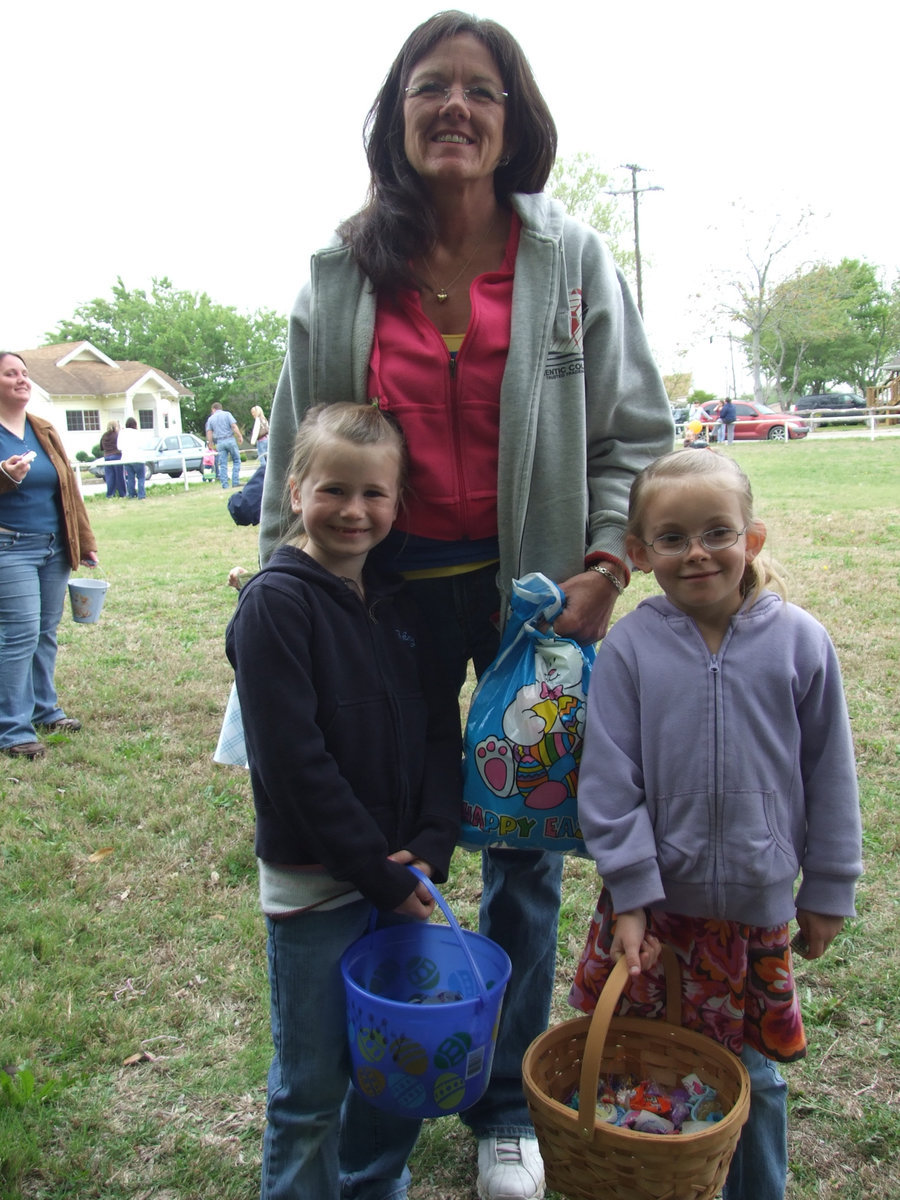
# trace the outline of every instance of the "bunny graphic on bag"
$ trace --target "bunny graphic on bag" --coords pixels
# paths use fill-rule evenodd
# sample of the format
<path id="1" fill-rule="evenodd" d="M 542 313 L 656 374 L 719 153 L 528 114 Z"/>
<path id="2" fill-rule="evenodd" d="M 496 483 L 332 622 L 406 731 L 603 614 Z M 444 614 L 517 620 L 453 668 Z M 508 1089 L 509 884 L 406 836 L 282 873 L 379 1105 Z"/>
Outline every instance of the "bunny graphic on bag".
<path id="1" fill-rule="evenodd" d="M 473 698 L 466 727 L 464 771 L 464 812 L 460 843 L 470 849 L 480 849 L 487 845 L 584 853 L 577 821 L 576 786 L 584 729 L 586 689 L 595 650 L 538 628 L 538 621 L 551 622 L 565 602 L 561 590 L 545 576 L 535 573 L 513 582 L 512 611 L 497 658 L 483 675 Z"/>

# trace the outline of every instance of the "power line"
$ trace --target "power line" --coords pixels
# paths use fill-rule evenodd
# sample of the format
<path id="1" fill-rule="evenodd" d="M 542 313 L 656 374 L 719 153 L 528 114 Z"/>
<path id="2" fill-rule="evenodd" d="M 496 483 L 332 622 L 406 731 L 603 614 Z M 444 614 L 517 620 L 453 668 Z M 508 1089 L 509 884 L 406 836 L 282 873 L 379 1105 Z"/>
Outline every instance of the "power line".
<path id="1" fill-rule="evenodd" d="M 636 164 L 622 164 L 623 169 L 630 170 L 632 177 L 632 185 L 630 189 L 620 190 L 609 190 L 607 194 L 616 195 L 622 195 L 631 194 L 633 199 L 633 220 L 635 251 L 637 302 L 639 311 L 643 318 L 642 279 L 639 232 L 638 197 L 641 192 L 660 190 L 664 190 L 660 185 L 652 185 L 642 188 L 637 188 L 637 174 L 645 169 Z"/>
<path id="2" fill-rule="evenodd" d="M 281 364 L 284 356 L 277 358 L 254 363 L 243 364 L 233 369 L 235 378 L 232 382 L 236 381 L 237 376 L 246 371 L 275 364 Z M 214 374 L 207 373 L 190 376 L 179 376 L 180 382 L 187 383 L 216 378 Z"/>

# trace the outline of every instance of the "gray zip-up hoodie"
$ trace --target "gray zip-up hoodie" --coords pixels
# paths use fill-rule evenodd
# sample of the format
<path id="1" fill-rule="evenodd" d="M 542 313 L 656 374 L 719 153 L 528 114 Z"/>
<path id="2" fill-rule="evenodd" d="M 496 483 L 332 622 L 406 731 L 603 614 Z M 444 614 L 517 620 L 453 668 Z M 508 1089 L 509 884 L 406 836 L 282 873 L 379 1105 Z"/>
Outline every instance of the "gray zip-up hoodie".
<path id="1" fill-rule="evenodd" d="M 630 485 L 636 473 L 651 460 L 673 448 L 673 422 L 661 378 L 650 354 L 638 312 L 604 242 L 594 230 L 568 217 L 560 203 L 541 194 L 511 196 L 511 203 L 523 222 L 515 266 L 509 355 L 502 382 L 498 476 L 499 584 L 506 597 L 512 579 L 537 570 L 560 582 L 583 570 L 585 554 L 601 550 L 624 560 L 624 529 Z M 309 404 L 367 400 L 367 377 L 374 332 L 377 298 L 344 244 L 314 254 L 309 283 L 301 290 L 290 319 L 287 355 L 273 405 L 260 534 L 260 559 L 265 563 L 284 531 L 284 498 L 295 430 Z"/>
<path id="2" fill-rule="evenodd" d="M 662 596 L 652 596 L 615 624 L 601 646 L 592 674 L 578 793 L 579 820 L 586 844 L 619 912 L 649 906 L 690 916 L 729 919 L 765 928 L 784 923 L 795 915 L 794 882 L 802 875 L 795 906 L 828 916 L 854 916 L 854 884 L 861 871 L 861 829 L 853 747 L 838 662 L 827 632 L 811 615 L 768 591 L 734 617 L 718 652 L 711 655 L 694 621 Z"/>

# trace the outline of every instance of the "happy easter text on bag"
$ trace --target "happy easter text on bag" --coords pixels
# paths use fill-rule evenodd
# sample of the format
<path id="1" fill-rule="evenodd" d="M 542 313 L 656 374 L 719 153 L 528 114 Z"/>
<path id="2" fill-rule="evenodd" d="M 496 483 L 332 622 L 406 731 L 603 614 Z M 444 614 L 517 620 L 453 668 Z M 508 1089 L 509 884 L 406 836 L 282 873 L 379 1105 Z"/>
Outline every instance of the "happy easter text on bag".
<path id="1" fill-rule="evenodd" d="M 576 786 L 584 732 L 586 692 L 595 650 L 554 634 L 551 623 L 566 603 L 560 587 L 538 572 L 513 581 L 510 617 L 496 658 L 483 675 L 472 699 L 465 731 L 463 812 L 460 845 L 473 850 L 494 846 L 585 854 L 577 818 Z"/>

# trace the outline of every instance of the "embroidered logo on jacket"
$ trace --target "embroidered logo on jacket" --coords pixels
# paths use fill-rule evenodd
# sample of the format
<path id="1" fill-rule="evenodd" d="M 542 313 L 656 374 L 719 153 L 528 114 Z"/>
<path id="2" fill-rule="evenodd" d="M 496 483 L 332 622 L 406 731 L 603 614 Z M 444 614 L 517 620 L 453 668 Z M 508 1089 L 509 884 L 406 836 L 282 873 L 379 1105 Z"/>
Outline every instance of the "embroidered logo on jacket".
<path id="1" fill-rule="evenodd" d="M 583 344 L 583 325 L 584 309 L 581 289 L 572 289 L 569 294 L 569 310 L 568 337 L 553 341 L 548 355 L 544 373 L 545 379 L 557 379 L 584 373 Z"/>

